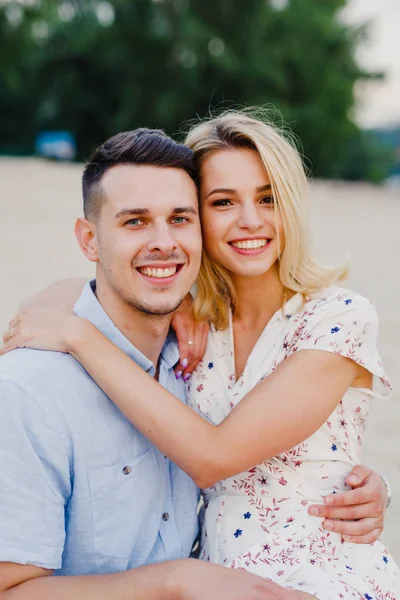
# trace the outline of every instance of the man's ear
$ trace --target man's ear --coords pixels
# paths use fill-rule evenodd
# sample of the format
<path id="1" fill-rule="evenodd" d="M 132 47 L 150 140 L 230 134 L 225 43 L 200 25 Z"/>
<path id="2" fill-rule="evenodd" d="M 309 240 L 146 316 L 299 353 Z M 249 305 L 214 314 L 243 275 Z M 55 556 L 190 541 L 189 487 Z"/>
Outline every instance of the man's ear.
<path id="1" fill-rule="evenodd" d="M 78 242 L 82 251 L 88 260 L 92 262 L 98 262 L 99 258 L 98 253 L 96 233 L 95 225 L 91 222 L 84 218 L 78 218 L 75 224 L 74 231 Z"/>

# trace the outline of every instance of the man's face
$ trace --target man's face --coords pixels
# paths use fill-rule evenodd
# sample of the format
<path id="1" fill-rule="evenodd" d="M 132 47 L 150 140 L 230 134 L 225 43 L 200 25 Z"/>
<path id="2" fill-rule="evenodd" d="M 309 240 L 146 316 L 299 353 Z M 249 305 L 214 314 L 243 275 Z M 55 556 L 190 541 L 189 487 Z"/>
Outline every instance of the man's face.
<path id="1" fill-rule="evenodd" d="M 175 310 L 189 291 L 197 276 L 200 264 L 202 245 L 196 185 L 184 170 L 175 168 L 131 165 L 118 165 L 107 171 L 100 182 L 104 197 L 101 201 L 101 210 L 94 228 L 98 259 L 97 277 L 127 304 L 144 313 L 154 315 L 167 315 Z"/>

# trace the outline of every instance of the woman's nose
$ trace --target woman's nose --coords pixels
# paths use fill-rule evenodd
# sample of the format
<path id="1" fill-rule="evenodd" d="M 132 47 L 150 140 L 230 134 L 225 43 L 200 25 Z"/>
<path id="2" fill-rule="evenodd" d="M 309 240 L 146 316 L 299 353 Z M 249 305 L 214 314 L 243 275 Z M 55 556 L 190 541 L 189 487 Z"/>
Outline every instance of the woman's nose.
<path id="1" fill-rule="evenodd" d="M 251 231 L 257 230 L 259 228 L 263 225 L 263 220 L 261 216 L 258 208 L 253 204 L 247 206 L 243 206 L 238 219 L 238 226 L 241 228 L 247 229 Z"/>

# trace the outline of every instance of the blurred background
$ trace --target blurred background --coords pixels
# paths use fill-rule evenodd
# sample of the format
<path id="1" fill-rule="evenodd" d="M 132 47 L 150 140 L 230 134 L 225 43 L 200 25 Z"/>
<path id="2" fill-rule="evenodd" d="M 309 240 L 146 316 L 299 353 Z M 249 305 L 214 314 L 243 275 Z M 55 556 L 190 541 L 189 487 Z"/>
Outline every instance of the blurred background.
<path id="1" fill-rule="evenodd" d="M 400 5 L 398 0 L 166 0 L 0 0 L 0 282 L 0 327 L 2 331 L 22 298 L 58 278 L 79 275 L 90 277 L 94 268 L 81 256 L 72 232 L 75 217 L 81 214 L 80 176 L 83 162 L 98 145 L 116 132 L 142 126 L 159 127 L 182 140 L 189 120 L 221 108 L 260 105 L 275 107 L 274 122 L 284 121 L 301 140 L 300 147 L 311 176 L 311 210 L 317 247 L 327 261 L 338 261 L 349 255 L 353 273 L 348 285 L 376 302 L 381 322 L 380 345 L 385 365 L 395 387 L 392 401 L 376 402 L 366 437 L 364 461 L 389 478 L 395 494 L 388 513 L 384 541 L 400 563 L 400 526 L 396 515 L 400 509 L 400 458 L 397 443 L 400 428 L 398 343 L 400 332 L 399 300 L 400 214 Z"/>

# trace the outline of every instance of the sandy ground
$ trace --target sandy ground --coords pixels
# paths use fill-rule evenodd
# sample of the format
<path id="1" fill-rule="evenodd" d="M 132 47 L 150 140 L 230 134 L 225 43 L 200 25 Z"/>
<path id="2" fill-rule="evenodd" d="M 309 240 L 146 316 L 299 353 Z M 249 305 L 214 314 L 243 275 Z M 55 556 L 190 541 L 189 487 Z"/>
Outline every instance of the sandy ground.
<path id="1" fill-rule="evenodd" d="M 312 186 L 312 199 L 311 206 L 317 247 L 325 258 L 331 261 L 338 261 L 349 255 L 353 272 L 348 285 L 376 302 L 380 318 L 380 346 L 385 365 L 394 387 L 393 399 L 386 401 L 377 401 L 370 421 L 365 444 L 364 461 L 387 477 L 392 485 L 394 497 L 387 516 L 384 540 L 398 562 L 400 562 L 400 527 L 398 515 L 400 510 L 400 455 L 396 440 L 400 430 L 400 359 L 399 355 L 400 317 L 399 303 L 400 295 L 400 238 L 398 231 L 400 220 L 400 192 L 362 184 L 358 185 L 324 182 L 315 182 Z M 81 254 L 73 234 L 74 221 L 81 213 L 80 178 L 81 166 L 48 163 L 33 159 L 0 159 L 0 279 L 2 286 L 0 301 L 0 330 L 4 331 L 9 318 L 21 300 L 29 294 L 57 279 L 70 276 L 91 276 L 94 268 Z"/>

